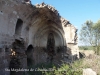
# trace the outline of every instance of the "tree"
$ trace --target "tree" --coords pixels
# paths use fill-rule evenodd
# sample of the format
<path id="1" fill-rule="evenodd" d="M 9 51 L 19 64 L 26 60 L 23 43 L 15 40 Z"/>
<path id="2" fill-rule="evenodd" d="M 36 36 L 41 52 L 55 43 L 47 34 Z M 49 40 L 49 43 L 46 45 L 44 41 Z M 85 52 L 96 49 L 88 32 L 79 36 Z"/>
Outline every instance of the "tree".
<path id="1" fill-rule="evenodd" d="M 95 53 L 99 55 L 100 53 L 100 20 L 96 23 L 91 22 L 93 21 L 86 21 L 82 26 L 80 33 L 80 41 L 84 43 L 86 45 L 94 47 Z"/>
<path id="2" fill-rule="evenodd" d="M 80 41 L 84 43 L 86 45 L 92 45 L 93 47 L 93 38 L 94 40 L 93 35 L 94 37 L 93 30 L 93 24 L 95 24 L 91 21 L 86 21 L 82 26 L 80 33 Z"/>
<path id="3" fill-rule="evenodd" d="M 99 56 L 100 52 L 100 20 L 98 20 L 97 23 L 95 23 L 94 27 L 93 27 L 95 39 L 95 44 L 94 42 L 95 48 L 96 55 L 97 53 Z"/>

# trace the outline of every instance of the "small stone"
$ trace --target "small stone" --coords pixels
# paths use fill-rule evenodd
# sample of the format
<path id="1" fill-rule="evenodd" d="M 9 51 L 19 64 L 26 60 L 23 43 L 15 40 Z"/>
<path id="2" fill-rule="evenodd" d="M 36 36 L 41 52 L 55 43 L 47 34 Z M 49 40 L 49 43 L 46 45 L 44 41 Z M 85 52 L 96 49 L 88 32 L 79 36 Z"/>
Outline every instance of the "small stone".
<path id="1" fill-rule="evenodd" d="M 95 71 L 94 71 L 90 68 L 86 68 L 88 69 L 83 69 L 83 75 L 97 75 Z"/>

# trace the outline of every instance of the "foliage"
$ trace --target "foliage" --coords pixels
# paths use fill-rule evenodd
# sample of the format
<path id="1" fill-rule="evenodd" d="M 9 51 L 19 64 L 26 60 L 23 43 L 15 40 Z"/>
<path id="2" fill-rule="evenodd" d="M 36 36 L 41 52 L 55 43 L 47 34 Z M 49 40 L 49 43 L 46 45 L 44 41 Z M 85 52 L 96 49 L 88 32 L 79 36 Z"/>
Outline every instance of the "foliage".
<path id="1" fill-rule="evenodd" d="M 28 75 L 82 75 L 82 70 L 86 68 L 90 68 L 94 70 L 94 72 L 95 70 L 97 74 L 100 75 L 100 70 L 99 72 L 100 66 L 100 56 L 98 55 L 95 55 L 81 59 L 78 60 L 73 62 L 74 63 L 66 64 L 62 64 L 61 66 L 57 66 L 51 63 L 49 64 L 44 63 L 43 65 L 43 63 L 31 66 L 29 67 L 35 69 L 37 68 L 37 71 L 29 72 Z"/>
<path id="2" fill-rule="evenodd" d="M 29 75 L 36 75 L 34 74 L 39 75 L 82 75 L 82 69 L 78 69 L 75 67 L 79 67 L 81 64 L 82 63 L 78 64 L 80 63 L 75 63 L 71 64 L 70 65 L 68 64 L 63 64 L 59 67 L 53 64 L 40 64 L 36 66 L 34 66 L 38 68 L 37 71 L 38 72 L 32 72 L 30 73 L 29 71 Z M 74 65 L 73 66 L 73 64 L 74 64 Z"/>
<path id="3" fill-rule="evenodd" d="M 99 56 L 100 52 L 100 19 L 97 23 L 96 22 L 93 28 L 94 28 L 94 32 L 95 34 L 94 33 L 95 39 L 95 50 L 96 54 L 98 54 Z"/>
<path id="4" fill-rule="evenodd" d="M 82 26 L 82 28 L 80 34 L 80 39 L 86 46 L 86 44 L 93 45 L 93 38 L 94 40 L 93 35 L 93 22 L 91 21 L 86 21 Z"/>
<path id="5" fill-rule="evenodd" d="M 94 47 L 95 53 L 99 55 L 100 53 L 100 20 L 96 23 L 91 22 L 93 21 L 86 21 L 82 26 L 80 33 L 80 41 L 86 45 Z"/>

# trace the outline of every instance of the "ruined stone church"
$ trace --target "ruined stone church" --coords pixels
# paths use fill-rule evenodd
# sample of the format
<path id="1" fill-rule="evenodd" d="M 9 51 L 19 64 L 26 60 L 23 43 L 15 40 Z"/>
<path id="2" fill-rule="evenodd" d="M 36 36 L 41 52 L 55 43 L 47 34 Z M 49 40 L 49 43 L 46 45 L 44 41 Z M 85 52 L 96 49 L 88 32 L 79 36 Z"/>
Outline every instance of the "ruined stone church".
<path id="1" fill-rule="evenodd" d="M 77 29 L 67 20 L 63 18 L 53 6 L 48 5 L 44 3 L 33 5 L 32 6 L 31 2 L 23 0 L 0 0 L 0 73 L 1 73 L 0 75 L 7 75 L 11 74 L 9 72 L 5 72 L 5 68 L 17 68 L 15 67 L 22 68 L 27 68 L 27 66 L 29 66 L 33 64 L 35 65 L 39 63 L 49 63 L 51 62 L 55 64 L 60 64 L 63 62 L 70 62 L 74 60 L 75 58 L 79 58 L 78 44 L 77 41 Z M 18 59 L 19 59 L 20 67 L 17 63 L 17 66 L 11 64 L 16 64 L 17 60 Z M 67 13 L 66 15 L 68 15 Z"/>

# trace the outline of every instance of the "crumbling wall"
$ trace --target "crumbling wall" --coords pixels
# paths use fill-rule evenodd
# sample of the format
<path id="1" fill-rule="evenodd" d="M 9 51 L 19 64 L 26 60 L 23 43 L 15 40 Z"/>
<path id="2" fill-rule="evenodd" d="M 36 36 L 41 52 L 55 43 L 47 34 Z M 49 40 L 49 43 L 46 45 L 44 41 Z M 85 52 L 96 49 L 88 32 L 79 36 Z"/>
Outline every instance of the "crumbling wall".
<path id="1" fill-rule="evenodd" d="M 0 75 L 9 75 L 10 73 L 10 72 L 6 70 L 9 69 L 11 59 L 10 55 L 11 53 L 12 43 L 16 40 L 14 39 L 19 39 L 19 41 L 22 37 L 25 41 L 25 47 L 28 43 L 27 40 L 29 36 L 27 36 L 28 34 L 28 25 L 30 25 L 30 20 L 31 22 L 30 18 L 28 22 L 27 20 L 28 16 L 29 16 L 27 11 L 31 11 L 31 9 L 35 9 L 30 6 L 32 5 L 28 5 L 24 3 L 23 4 L 20 0 L 16 0 L 14 1 L 10 0 L 4 1 L 6 0 L 0 0 Z M 20 35 L 16 35 L 15 33 L 16 31 L 16 27 L 18 19 L 20 19 L 24 22 L 23 23 L 22 27 L 20 31 Z M 23 62 L 23 60 L 26 62 L 25 59 L 23 59 L 21 60 L 19 61 Z M 23 66 L 27 66 L 28 65 L 22 64 Z M 27 8 L 25 9 L 22 8 Z"/>
<path id="2" fill-rule="evenodd" d="M 71 53 L 73 56 L 76 55 L 78 59 L 79 57 L 79 51 L 78 46 L 78 42 L 77 29 L 68 21 L 61 17 L 61 20 L 64 32 L 65 32 L 65 36 L 67 47 L 67 49 L 71 51 Z"/>
<path id="3" fill-rule="evenodd" d="M 11 1 L 7 0 L 9 1 L 1 0 L 0 1 L 0 9 L 2 12 L 0 15 L 0 38 L 1 40 L 0 41 L 1 45 L 9 45 L 13 42 L 14 42 L 15 37 L 17 39 L 24 38 L 25 42 L 28 38 L 28 32 L 30 24 L 31 18 L 28 18 L 30 14 L 28 12 L 32 13 L 31 9 L 32 10 L 35 8 L 32 8 L 32 6 L 28 4 L 29 5 L 22 3 L 23 2 L 18 0 L 14 1 Z M 20 30 L 20 35 L 16 35 L 15 33 L 16 31 L 16 27 L 18 19 L 21 19 L 23 22 L 22 26 Z"/>
<path id="4" fill-rule="evenodd" d="M 63 60 L 69 61 L 69 56 L 78 55 L 77 36 L 77 29 L 66 20 L 61 17 L 56 9 L 53 7 L 44 3 L 39 4 L 35 5 L 31 5 L 31 3 L 27 1 L 25 3 L 25 0 L 10 0 L 4 1 L 6 0 L 0 0 L 0 61 L 1 59 L 0 63 L 2 64 L 0 67 L 0 71 L 2 71 L 0 75 L 4 75 L 5 74 L 9 75 L 11 73 L 9 72 L 5 72 L 4 68 L 9 68 L 10 63 L 12 63 L 11 60 L 13 60 L 10 56 L 9 54 L 12 54 L 11 51 L 12 48 L 16 54 L 17 53 L 16 57 L 23 57 L 20 60 L 21 66 L 18 67 L 21 67 L 26 68 L 29 62 L 28 61 L 28 57 L 29 59 L 31 55 L 32 56 L 31 61 L 32 59 L 32 63 L 36 65 L 36 64 L 41 63 L 48 62 L 52 62 L 56 64 L 61 64 Z M 53 36 L 53 38 L 50 38 L 54 40 L 53 46 L 50 46 L 52 45 L 47 46 L 48 42 L 48 36 L 51 32 Z M 19 44 L 14 45 L 15 42 L 16 44 L 16 39 L 18 43 L 18 39 L 20 44 L 21 45 L 20 41 L 21 42 L 24 41 L 23 44 L 24 46 L 19 46 Z M 31 49 L 31 53 L 30 51 L 29 53 L 30 49 L 28 49 L 29 45 L 32 45 L 33 49 Z M 50 49 L 49 46 L 54 47 Z M 20 55 L 20 54 L 24 54 L 24 56 Z M 25 56 L 27 58 L 23 58 Z M 73 52 L 70 52 L 71 51 Z M 15 55 L 14 56 L 15 58 Z M 17 58 L 16 59 L 17 61 Z"/>

